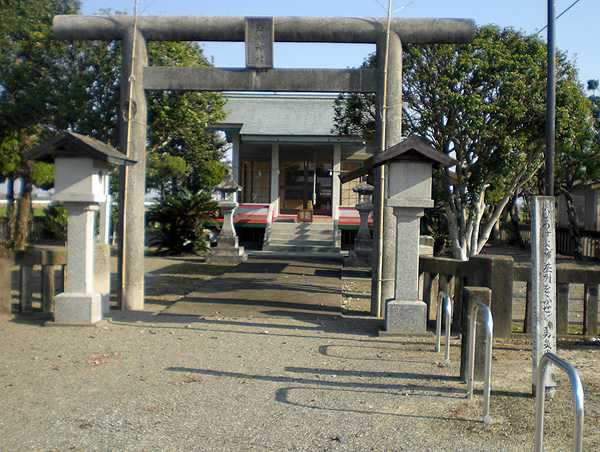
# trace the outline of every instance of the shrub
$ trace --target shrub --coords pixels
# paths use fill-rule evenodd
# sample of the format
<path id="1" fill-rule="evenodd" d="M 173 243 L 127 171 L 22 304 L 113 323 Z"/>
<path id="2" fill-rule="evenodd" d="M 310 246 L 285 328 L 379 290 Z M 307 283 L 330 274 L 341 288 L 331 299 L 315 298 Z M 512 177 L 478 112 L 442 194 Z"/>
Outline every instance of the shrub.
<path id="1" fill-rule="evenodd" d="M 162 197 L 156 205 L 151 208 L 148 214 L 148 224 L 152 231 L 151 245 L 157 246 L 159 251 L 164 251 L 174 254 L 180 254 L 188 252 L 197 252 L 206 250 L 207 246 L 204 228 L 212 223 L 218 211 L 218 205 L 204 192 L 194 193 L 187 190 L 179 190 L 178 192 Z"/>
<path id="2" fill-rule="evenodd" d="M 44 213 L 42 223 L 44 236 L 50 239 L 65 241 L 67 237 L 67 224 L 68 214 L 66 209 L 61 203 L 53 203 L 44 209 Z"/>

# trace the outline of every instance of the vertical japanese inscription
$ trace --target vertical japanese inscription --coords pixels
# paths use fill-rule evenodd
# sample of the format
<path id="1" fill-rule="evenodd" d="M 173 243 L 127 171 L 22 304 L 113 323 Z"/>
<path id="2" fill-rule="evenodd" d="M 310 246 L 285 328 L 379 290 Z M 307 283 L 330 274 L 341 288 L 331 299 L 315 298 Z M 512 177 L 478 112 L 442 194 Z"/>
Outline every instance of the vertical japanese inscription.
<path id="1" fill-rule="evenodd" d="M 252 69 L 269 69 L 273 68 L 273 53 L 274 31 L 273 17 L 247 17 L 245 20 L 245 37 L 246 59 L 246 67 Z"/>
<path id="2" fill-rule="evenodd" d="M 531 275 L 532 291 L 532 321 L 533 325 L 532 366 L 532 379 L 534 386 L 537 368 L 539 361 L 545 352 L 556 352 L 556 285 L 555 220 L 554 197 L 534 197 L 532 217 L 532 271 Z M 550 371 L 545 386 L 555 386 Z"/>

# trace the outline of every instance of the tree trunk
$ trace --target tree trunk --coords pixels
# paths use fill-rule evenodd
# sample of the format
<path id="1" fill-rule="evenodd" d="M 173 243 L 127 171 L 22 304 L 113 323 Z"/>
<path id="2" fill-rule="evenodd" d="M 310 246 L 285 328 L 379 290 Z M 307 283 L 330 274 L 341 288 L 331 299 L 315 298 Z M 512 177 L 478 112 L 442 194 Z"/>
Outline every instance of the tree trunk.
<path id="1" fill-rule="evenodd" d="M 464 261 L 468 260 L 466 247 L 464 241 L 464 234 L 460 226 L 461 222 L 457 218 L 460 214 L 450 207 L 446 208 L 450 246 L 453 258 Z"/>
<path id="2" fill-rule="evenodd" d="M 14 248 L 18 250 L 23 250 L 27 243 L 29 237 L 31 212 L 32 184 L 29 176 L 22 177 L 21 195 L 18 200 L 17 205 L 16 227 L 14 237 Z"/>
<path id="3" fill-rule="evenodd" d="M 13 249 L 14 245 L 14 239 L 16 223 L 16 212 L 15 203 L 14 188 L 15 182 L 14 177 L 7 177 L 7 206 L 6 217 L 5 232 L 6 236 L 5 239 L 8 247 Z"/>
<path id="4" fill-rule="evenodd" d="M 574 255 L 577 260 L 581 260 L 583 257 L 583 250 L 581 237 L 579 225 L 577 220 L 577 216 L 572 195 L 568 191 L 563 191 L 566 203 L 567 213 L 569 224 L 569 228 L 570 234 L 575 244 L 574 251 Z"/>
<path id="5" fill-rule="evenodd" d="M 495 242 L 496 243 L 500 243 L 501 241 L 501 224 L 505 216 L 503 213 L 500 220 L 496 222 L 492 230 L 491 237 L 491 241 Z"/>
<path id="6" fill-rule="evenodd" d="M 516 195 L 512 198 L 510 207 L 508 211 L 509 217 L 510 217 L 508 222 L 510 236 L 509 240 L 509 244 L 518 246 L 521 248 L 525 248 L 525 244 L 522 238 L 520 230 L 520 222 L 518 206 L 517 201 L 518 197 Z"/>

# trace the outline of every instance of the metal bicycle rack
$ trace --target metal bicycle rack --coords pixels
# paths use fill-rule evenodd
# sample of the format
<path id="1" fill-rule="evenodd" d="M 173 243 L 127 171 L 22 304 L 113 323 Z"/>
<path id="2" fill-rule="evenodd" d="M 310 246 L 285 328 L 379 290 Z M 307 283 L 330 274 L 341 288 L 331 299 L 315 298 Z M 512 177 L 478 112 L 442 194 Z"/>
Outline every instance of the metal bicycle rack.
<path id="1" fill-rule="evenodd" d="M 445 314 L 445 354 L 444 365 L 447 366 L 450 364 L 450 337 L 452 317 L 452 299 L 444 292 L 440 291 L 438 295 L 438 300 L 436 324 L 436 337 L 435 352 L 439 353 L 441 349 L 442 312 Z"/>
<path id="2" fill-rule="evenodd" d="M 492 421 L 490 411 L 491 381 L 492 352 L 493 338 L 493 318 L 489 307 L 485 304 L 481 302 L 476 302 L 471 309 L 471 315 L 469 325 L 467 375 L 466 374 L 467 386 L 467 394 L 468 398 L 472 398 L 473 394 L 475 358 L 475 347 L 476 331 L 477 313 L 481 310 L 483 318 L 483 323 L 486 337 L 485 342 L 485 362 L 484 385 L 483 393 L 484 397 L 483 404 L 483 422 L 485 426 L 489 426 Z"/>
<path id="3" fill-rule="evenodd" d="M 547 369 L 551 363 L 559 367 L 567 373 L 570 383 L 573 397 L 575 418 L 574 441 L 573 451 L 579 452 L 583 451 L 584 400 L 584 393 L 580 378 L 577 371 L 574 366 L 562 359 L 553 353 L 545 353 L 541 359 L 537 368 L 536 383 L 536 415 L 535 452 L 543 452 L 544 413 L 545 391 L 545 384 Z"/>

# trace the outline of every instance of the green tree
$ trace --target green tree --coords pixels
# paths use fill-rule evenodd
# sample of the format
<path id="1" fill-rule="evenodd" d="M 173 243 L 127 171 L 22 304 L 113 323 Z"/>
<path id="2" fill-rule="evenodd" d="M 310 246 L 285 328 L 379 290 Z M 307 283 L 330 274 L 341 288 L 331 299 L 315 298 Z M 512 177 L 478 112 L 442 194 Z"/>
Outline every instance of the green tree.
<path id="1" fill-rule="evenodd" d="M 53 40 L 51 27 L 54 14 L 70 14 L 79 11 L 79 2 L 74 0 L 33 0 L 29 2 L 5 0 L 0 3 L 0 157 L 0 177 L 9 181 L 9 197 L 15 178 L 23 181 L 17 208 L 9 198 L 9 213 L 12 235 L 11 245 L 21 249 L 26 243 L 30 215 L 31 191 L 34 185 L 46 187 L 51 184 L 52 168 L 20 159 L 21 155 L 41 140 L 62 130 L 73 130 L 118 145 L 118 133 L 121 57 L 120 42 L 91 41 L 68 43 Z M 193 191 L 210 189 L 222 179 L 226 168 L 221 161 L 224 153 L 223 143 L 214 133 L 205 133 L 206 126 L 222 119 L 223 98 L 215 93 L 193 93 L 161 92 L 149 94 L 149 188 L 187 187 Z M 198 44 L 183 42 L 153 42 L 149 44 L 150 63 L 187 66 L 204 66 L 208 64 Z"/>
<path id="2" fill-rule="evenodd" d="M 507 205 L 536 175 L 543 162 L 545 94 L 545 45 L 540 39 L 509 29 L 487 26 L 480 29 L 472 42 L 462 45 L 407 46 L 404 55 L 404 112 L 405 130 L 428 139 L 434 147 L 456 159 L 458 164 L 453 168 L 438 171 L 435 184 L 436 209 L 443 210 L 453 257 L 465 260 L 481 252 Z M 341 133 L 353 126 L 368 138 L 372 136 L 373 98 L 363 98 L 362 108 L 367 112 L 357 113 L 353 104 L 361 105 L 354 96 L 346 97 L 338 102 L 337 128 Z M 559 102 L 565 98 L 564 89 L 571 89 L 569 78 L 575 69 L 564 54 L 559 54 Z"/>
<path id="3" fill-rule="evenodd" d="M 600 123 L 598 119 L 597 108 L 594 104 L 594 95 L 591 99 L 586 98 L 582 87 L 577 80 L 577 72 L 572 67 L 561 81 L 557 91 L 557 144 L 555 182 L 555 194 L 564 196 L 570 232 L 575 241 L 575 258 L 581 258 L 583 252 L 580 230 L 572 193 L 576 187 L 600 180 Z"/>
<path id="4" fill-rule="evenodd" d="M 221 182 L 226 173 L 226 165 L 222 162 L 225 150 L 225 142 L 214 133 L 205 132 L 207 127 L 224 119 L 223 107 L 225 102 L 223 96 L 217 93 L 177 92 L 151 92 L 149 99 L 149 171 L 148 186 L 164 193 L 172 193 L 174 188 L 185 188 L 194 193 L 203 190 L 211 191 L 214 186 Z M 152 65 L 163 66 L 207 67 L 209 63 L 203 54 L 201 47 L 194 43 L 180 42 L 151 42 L 149 46 L 149 58 Z"/>
<path id="5" fill-rule="evenodd" d="M 0 92 L 0 178 L 8 181 L 8 208 L 10 245 L 21 248 L 25 245 L 27 239 L 31 214 L 31 193 L 34 184 L 47 185 L 49 172 L 36 164 L 22 160 L 21 155 L 48 134 L 55 102 L 53 88 L 54 77 L 56 73 L 55 61 L 63 53 L 66 46 L 53 40 L 51 34 L 51 23 L 53 15 L 77 12 L 79 2 L 66 0 L 61 1 L 33 0 L 26 2 L 15 0 L 4 0 L 0 5 Z M 14 199 L 14 178 L 21 179 L 21 192 L 16 206 Z"/>

